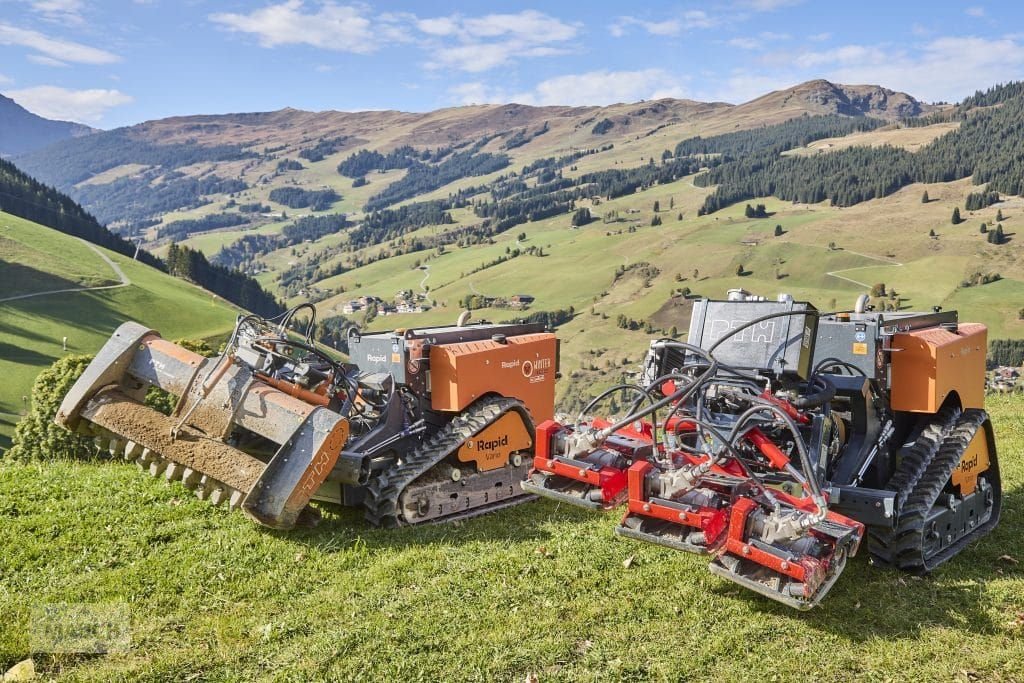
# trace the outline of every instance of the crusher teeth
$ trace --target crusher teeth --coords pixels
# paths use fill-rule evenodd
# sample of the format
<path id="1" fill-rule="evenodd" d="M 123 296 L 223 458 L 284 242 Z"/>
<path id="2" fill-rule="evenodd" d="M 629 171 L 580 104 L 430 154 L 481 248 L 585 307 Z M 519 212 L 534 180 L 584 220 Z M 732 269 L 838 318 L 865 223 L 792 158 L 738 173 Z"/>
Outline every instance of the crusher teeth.
<path id="1" fill-rule="evenodd" d="M 125 462 L 133 462 L 144 472 L 155 478 L 163 477 L 169 486 L 172 482 L 179 482 L 187 489 L 193 491 L 199 500 L 205 500 L 218 507 L 225 502 L 230 510 L 238 509 L 245 497 L 244 493 L 198 471 L 170 460 L 132 440 L 124 438 L 102 427 L 82 420 L 77 432 L 81 436 L 92 436 L 98 452 L 108 454 L 113 458 L 123 457 Z"/>

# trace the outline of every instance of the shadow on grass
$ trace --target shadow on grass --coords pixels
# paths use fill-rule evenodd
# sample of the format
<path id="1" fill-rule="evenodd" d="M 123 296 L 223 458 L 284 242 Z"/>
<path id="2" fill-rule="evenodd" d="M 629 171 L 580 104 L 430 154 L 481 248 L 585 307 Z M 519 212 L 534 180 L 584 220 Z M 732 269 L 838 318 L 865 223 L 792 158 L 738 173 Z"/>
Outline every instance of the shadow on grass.
<path id="1" fill-rule="evenodd" d="M 79 282 L 71 280 L 18 263 L 0 259 L 0 280 L 8 284 L 0 294 L 3 298 L 51 291 L 78 288 L 84 286 Z M 114 280 L 109 282 L 114 285 Z"/>
<path id="2" fill-rule="evenodd" d="M 3 342 L 0 342 L 0 358 L 10 362 L 34 365 L 40 365 L 52 363 L 54 359 L 51 355 L 41 353 L 32 349 L 14 345 Z"/>
<path id="3" fill-rule="evenodd" d="M 9 324 L 0 319 L 0 335 L 15 336 L 38 342 L 47 343 L 53 342 L 54 340 L 38 333 L 20 326 Z"/>
<path id="4" fill-rule="evenodd" d="M 108 299 L 100 292 L 83 291 L 49 297 L 41 297 L 9 302 L 7 305 L 17 309 L 21 314 L 31 316 L 38 319 L 51 321 L 57 327 L 72 324 L 76 327 L 99 334 L 108 335 L 122 323 L 130 318 L 116 308 L 114 303 Z"/>
<path id="5" fill-rule="evenodd" d="M 593 520 L 595 513 L 581 508 L 535 500 L 527 500 L 518 505 L 459 521 L 428 524 L 390 529 L 375 527 L 365 520 L 362 507 L 343 507 L 338 505 L 317 503 L 324 519 L 314 528 L 283 531 L 261 528 L 264 532 L 282 540 L 317 548 L 320 552 L 340 552 L 357 543 L 368 549 L 400 549 L 441 543 L 452 546 L 484 541 L 505 540 L 512 542 L 545 540 L 552 537 L 553 524 L 559 527 L 558 533 L 563 533 L 565 524 L 577 524 Z"/>
<path id="6" fill-rule="evenodd" d="M 800 619 L 817 629 L 860 643 L 880 638 L 917 640 L 922 629 L 940 627 L 987 634 L 1003 632 L 1008 615 L 999 620 L 999 610 L 990 604 L 986 595 L 986 586 L 993 581 L 1024 576 L 1024 567 L 1001 559 L 1008 555 L 1019 560 L 1024 558 L 1024 489 L 1018 488 L 1003 494 L 1002 520 L 989 534 L 979 539 L 927 576 L 917 577 L 897 570 L 874 566 L 869 563 L 866 544 L 862 545 L 857 557 L 850 560 L 843 574 L 819 606 L 806 613 L 797 612 L 781 604 L 756 595 L 737 585 L 724 583 L 714 591 L 724 596 L 747 597 L 752 608 L 765 613 Z"/>

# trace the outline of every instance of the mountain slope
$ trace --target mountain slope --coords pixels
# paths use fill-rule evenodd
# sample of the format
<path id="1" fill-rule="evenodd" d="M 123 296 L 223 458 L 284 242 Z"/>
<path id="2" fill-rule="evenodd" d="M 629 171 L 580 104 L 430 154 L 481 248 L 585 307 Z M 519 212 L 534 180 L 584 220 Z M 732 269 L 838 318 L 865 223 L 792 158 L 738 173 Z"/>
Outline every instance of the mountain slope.
<path id="1" fill-rule="evenodd" d="M 5 379 L 0 385 L 0 447 L 4 446 L 24 405 L 21 397 L 30 394 L 31 384 L 38 372 L 66 353 L 94 353 L 120 323 L 132 319 L 159 330 L 167 338 L 212 338 L 229 333 L 236 315 L 235 309 L 198 287 L 115 252 L 97 247 L 122 270 L 130 285 L 108 289 L 119 280 L 117 273 L 85 242 L 42 225 L 0 212 L 0 281 L 16 283 L 17 294 L 34 293 L 34 297 L 0 302 L 0 375 Z M 43 292 L 76 287 L 96 287 L 100 289 L 39 295 Z M 68 351 L 63 351 L 62 337 L 68 337 Z"/>
<path id="2" fill-rule="evenodd" d="M 10 98 L 0 95 L 0 156 L 13 156 L 33 151 L 61 141 L 90 134 L 95 132 L 93 128 L 77 123 L 47 119 L 26 110 Z"/>
<path id="3" fill-rule="evenodd" d="M 814 81 L 737 106 L 677 99 L 587 107 L 551 106 L 539 107 L 516 104 L 463 106 L 422 113 L 390 111 L 312 112 L 289 109 L 270 112 L 172 117 L 65 142 L 21 157 L 18 162 L 27 172 L 71 195 L 104 222 L 116 224 L 119 229 L 140 232 L 155 220 L 192 219 L 219 212 L 216 205 L 242 194 L 277 213 L 292 208 L 270 200 L 269 189 L 296 184 L 313 190 L 332 189 L 343 197 L 333 208 L 348 213 L 362 210 L 366 193 L 352 192 L 351 182 L 333 172 L 339 162 L 361 148 L 385 153 L 408 145 L 418 150 L 469 150 L 508 156 L 511 170 L 548 156 L 561 156 L 580 149 L 603 149 L 600 159 L 583 160 L 585 167 L 634 166 L 685 139 L 769 125 L 805 115 L 832 114 L 890 119 L 921 114 L 931 110 L 909 95 L 874 86 L 844 86 Z M 249 215 L 245 228 L 263 224 Z"/>

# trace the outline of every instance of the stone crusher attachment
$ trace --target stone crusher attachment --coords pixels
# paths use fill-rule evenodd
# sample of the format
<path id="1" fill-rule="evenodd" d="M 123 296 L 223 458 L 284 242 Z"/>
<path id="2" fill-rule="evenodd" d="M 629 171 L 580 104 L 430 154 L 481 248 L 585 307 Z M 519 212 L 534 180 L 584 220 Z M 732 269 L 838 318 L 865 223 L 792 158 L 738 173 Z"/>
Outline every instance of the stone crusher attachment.
<path id="1" fill-rule="evenodd" d="M 631 391 L 637 398 L 619 421 L 579 418 L 574 426 L 548 422 L 538 425 L 538 446 L 524 490 L 593 509 L 627 508 L 616 534 L 710 557 L 710 572 L 802 611 L 820 603 L 864 541 L 875 564 L 925 574 L 957 554 L 998 524 L 1001 501 L 1000 474 L 991 425 L 983 409 L 986 338 L 984 325 L 958 322 L 956 313 L 887 313 L 865 310 L 862 299 L 851 313 L 822 314 L 784 295 L 777 303 L 735 295 L 728 301 L 697 301 L 686 343 L 664 339 L 651 343 L 640 383 L 620 385 L 598 396 L 583 412 L 616 391 Z"/>
<path id="2" fill-rule="evenodd" d="M 206 359 L 161 338 L 156 332 L 134 323 L 122 324 L 65 397 L 55 421 L 69 429 L 95 436 L 103 448 L 134 461 L 154 475 L 181 482 L 215 504 L 227 501 L 263 525 L 282 529 L 317 520 L 316 508 L 306 506 L 311 499 L 363 507 L 368 521 L 384 526 L 437 522 L 479 514 L 532 499 L 518 487 L 532 463 L 536 421 L 553 417 L 559 341 L 539 323 L 465 324 L 464 315 L 456 325 L 363 334 L 351 329 L 346 340 L 353 363 L 340 363 L 314 343 L 315 307 L 305 303 L 270 321 L 251 315 L 240 318 L 220 358 Z M 145 405 L 146 396 L 154 387 L 178 398 L 169 417 Z M 297 311 L 309 309 L 304 339 L 290 329 Z"/>
<path id="3" fill-rule="evenodd" d="M 161 338 L 156 332 L 131 321 L 120 326 L 65 397 L 56 416 L 56 423 L 84 435 L 92 434 L 113 454 L 122 455 L 153 475 L 178 481 L 215 505 L 225 502 L 267 527 L 291 529 L 329 473 L 337 469 L 349 483 L 366 483 L 368 460 L 348 453 L 338 462 L 349 433 L 348 421 L 337 413 L 276 388 L 230 354 L 210 360 Z M 168 417 L 143 403 L 150 386 L 180 397 L 174 413 Z M 266 462 L 235 447 L 242 433 L 249 438 L 256 436 L 277 447 Z"/>

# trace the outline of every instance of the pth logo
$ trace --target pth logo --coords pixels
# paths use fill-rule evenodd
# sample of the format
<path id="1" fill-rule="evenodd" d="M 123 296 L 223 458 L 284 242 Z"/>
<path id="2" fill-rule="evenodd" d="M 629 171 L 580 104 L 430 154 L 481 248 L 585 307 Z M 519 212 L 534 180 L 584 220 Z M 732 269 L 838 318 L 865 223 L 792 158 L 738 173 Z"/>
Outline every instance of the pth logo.
<path id="1" fill-rule="evenodd" d="M 523 375 L 528 378 L 532 376 L 534 368 L 532 361 L 527 360 L 523 362 L 522 367 L 521 365 Z"/>

